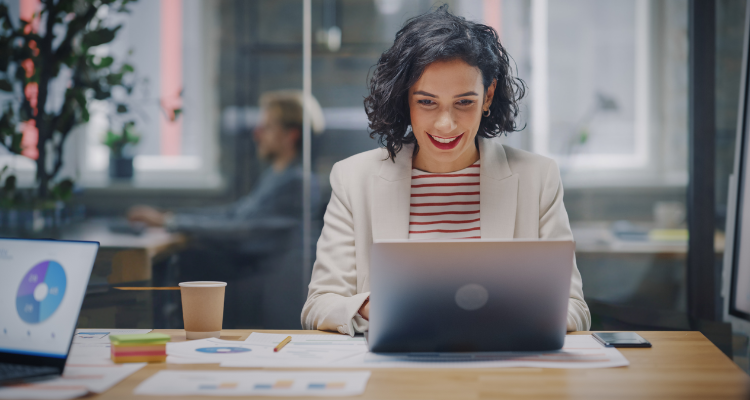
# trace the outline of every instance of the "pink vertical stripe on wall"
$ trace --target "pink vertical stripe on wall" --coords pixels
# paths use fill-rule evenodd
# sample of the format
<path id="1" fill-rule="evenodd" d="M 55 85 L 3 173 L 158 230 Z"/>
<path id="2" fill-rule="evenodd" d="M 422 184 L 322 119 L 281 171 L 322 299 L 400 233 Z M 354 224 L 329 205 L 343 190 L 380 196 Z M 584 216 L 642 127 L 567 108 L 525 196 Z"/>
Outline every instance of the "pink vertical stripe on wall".
<path id="1" fill-rule="evenodd" d="M 502 29 L 501 31 L 502 23 L 501 17 L 502 15 L 501 11 L 502 9 L 502 0 L 483 0 L 483 5 L 484 23 L 489 26 L 495 29 L 500 37 L 502 34 Z"/>
<path id="2" fill-rule="evenodd" d="M 181 141 L 182 127 L 181 118 L 175 121 L 173 110 L 181 107 L 181 94 L 183 81 L 182 66 L 182 0 L 161 0 L 160 20 L 161 24 L 160 41 L 160 97 L 162 109 L 160 126 L 161 134 L 161 155 L 172 156 L 181 155 Z"/>
<path id="3" fill-rule="evenodd" d="M 37 147 L 39 134 L 36 125 L 36 121 L 32 119 L 21 124 L 21 130 L 23 135 L 21 141 L 22 155 L 35 160 L 38 158 L 38 151 Z M 37 14 L 36 19 L 34 14 L 38 12 L 40 8 L 40 0 L 20 0 L 19 5 L 19 18 L 25 21 L 31 21 L 31 31 L 38 32 L 40 18 Z M 36 108 L 38 89 L 37 83 L 29 83 L 24 89 L 24 93 L 31 104 L 35 115 L 37 111 Z M 34 66 L 29 58 L 27 67 L 27 75 L 33 74 Z"/>
<path id="4" fill-rule="evenodd" d="M 19 4 L 20 6 L 20 19 L 27 21 L 31 21 L 35 13 L 40 9 L 40 0 L 20 0 Z M 33 21 L 32 26 L 33 31 L 38 31 L 39 25 L 39 20 L 38 18 Z"/>

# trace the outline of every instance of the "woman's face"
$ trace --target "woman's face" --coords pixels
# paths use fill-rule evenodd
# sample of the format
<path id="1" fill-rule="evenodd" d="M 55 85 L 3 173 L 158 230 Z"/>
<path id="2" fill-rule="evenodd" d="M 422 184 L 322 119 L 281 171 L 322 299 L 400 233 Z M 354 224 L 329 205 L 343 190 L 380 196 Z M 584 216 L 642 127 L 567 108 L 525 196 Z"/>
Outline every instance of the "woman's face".
<path id="1" fill-rule="evenodd" d="M 480 157 L 474 142 L 479 127 L 483 112 L 489 109 L 494 93 L 496 82 L 492 83 L 485 93 L 483 85 L 481 72 L 477 67 L 473 67 L 461 60 L 453 60 L 432 63 L 426 67 L 421 77 L 409 90 L 409 103 L 412 128 L 419 146 L 419 151 L 413 161 L 413 167 L 430 172 L 452 172 L 468 167 Z"/>

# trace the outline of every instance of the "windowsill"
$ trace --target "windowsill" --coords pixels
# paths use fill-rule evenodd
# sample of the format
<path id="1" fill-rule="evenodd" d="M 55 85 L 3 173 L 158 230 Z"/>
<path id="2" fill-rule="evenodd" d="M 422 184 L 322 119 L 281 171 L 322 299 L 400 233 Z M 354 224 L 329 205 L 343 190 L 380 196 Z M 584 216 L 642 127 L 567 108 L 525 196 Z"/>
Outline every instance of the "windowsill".
<path id="1" fill-rule="evenodd" d="M 134 177 L 130 180 L 110 180 L 107 169 L 91 170 L 84 171 L 76 177 L 68 171 L 62 171 L 56 179 L 71 177 L 78 188 L 85 190 L 110 191 L 114 192 L 135 191 L 194 191 L 201 190 L 215 192 L 220 192 L 226 189 L 226 185 L 221 176 L 216 172 L 203 169 L 191 159 L 180 159 L 176 158 L 164 160 L 154 160 L 156 157 L 142 157 L 135 162 Z M 5 173 L 6 176 L 11 173 L 17 177 L 17 188 L 32 188 L 35 184 L 35 162 L 20 156 L 14 156 L 0 155 L 0 168 L 4 165 L 11 166 L 10 171 Z"/>
<path id="2" fill-rule="evenodd" d="M 176 191 L 187 190 L 191 191 L 200 190 L 219 192 L 224 190 L 226 186 L 222 178 L 217 174 L 208 174 L 201 176 L 196 176 L 199 172 L 181 171 L 177 172 L 173 171 L 140 171 L 136 170 L 133 179 L 111 179 L 104 173 L 88 176 L 77 181 L 77 185 L 87 191 L 93 190 L 100 191 L 122 192 L 127 191 Z"/>
<path id="3" fill-rule="evenodd" d="M 583 172 L 573 171 L 569 172 L 561 171 L 563 185 L 565 189 L 581 189 L 634 188 L 683 188 L 688 186 L 688 173 L 678 173 L 660 174 L 652 172 L 642 171 L 635 172 L 615 171 Z"/>

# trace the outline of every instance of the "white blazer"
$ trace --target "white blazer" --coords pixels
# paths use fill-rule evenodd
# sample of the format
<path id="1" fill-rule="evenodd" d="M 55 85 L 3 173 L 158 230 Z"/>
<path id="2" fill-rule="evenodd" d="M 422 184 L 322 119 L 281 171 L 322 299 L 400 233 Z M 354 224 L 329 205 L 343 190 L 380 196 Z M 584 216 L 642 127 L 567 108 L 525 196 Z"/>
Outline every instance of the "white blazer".
<path id="1" fill-rule="evenodd" d="M 325 214 L 323 230 L 317 245 L 317 255 L 312 274 L 307 301 L 303 308 L 301 319 L 303 328 L 335 331 L 351 335 L 368 330 L 368 323 L 357 312 L 369 295 L 369 266 L 371 245 L 375 239 L 408 239 L 413 144 L 402 148 L 394 162 L 387 158 L 387 151 L 382 148 L 361 153 L 336 163 L 333 167 L 330 176 L 332 195 Z M 573 239 L 567 214 L 563 204 L 563 189 L 557 164 L 551 159 L 503 145 L 495 140 L 480 138 L 480 213 L 481 235 L 483 239 L 537 238 L 548 239 Z M 588 330 L 590 326 L 590 313 L 583 297 L 581 276 L 574 262 L 568 309 L 567 331 Z"/>

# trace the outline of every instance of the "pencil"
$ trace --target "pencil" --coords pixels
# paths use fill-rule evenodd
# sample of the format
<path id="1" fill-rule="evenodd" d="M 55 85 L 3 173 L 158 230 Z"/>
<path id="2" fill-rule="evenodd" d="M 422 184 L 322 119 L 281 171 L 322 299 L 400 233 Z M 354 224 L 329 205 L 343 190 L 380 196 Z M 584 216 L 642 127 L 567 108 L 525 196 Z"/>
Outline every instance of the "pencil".
<path id="1" fill-rule="evenodd" d="M 114 287 L 114 289 L 121 290 L 180 290 L 180 287 Z"/>
<path id="2" fill-rule="evenodd" d="M 274 348 L 274 352 L 278 352 L 292 340 L 292 338 L 293 337 L 289 336 L 282 341 Z"/>

